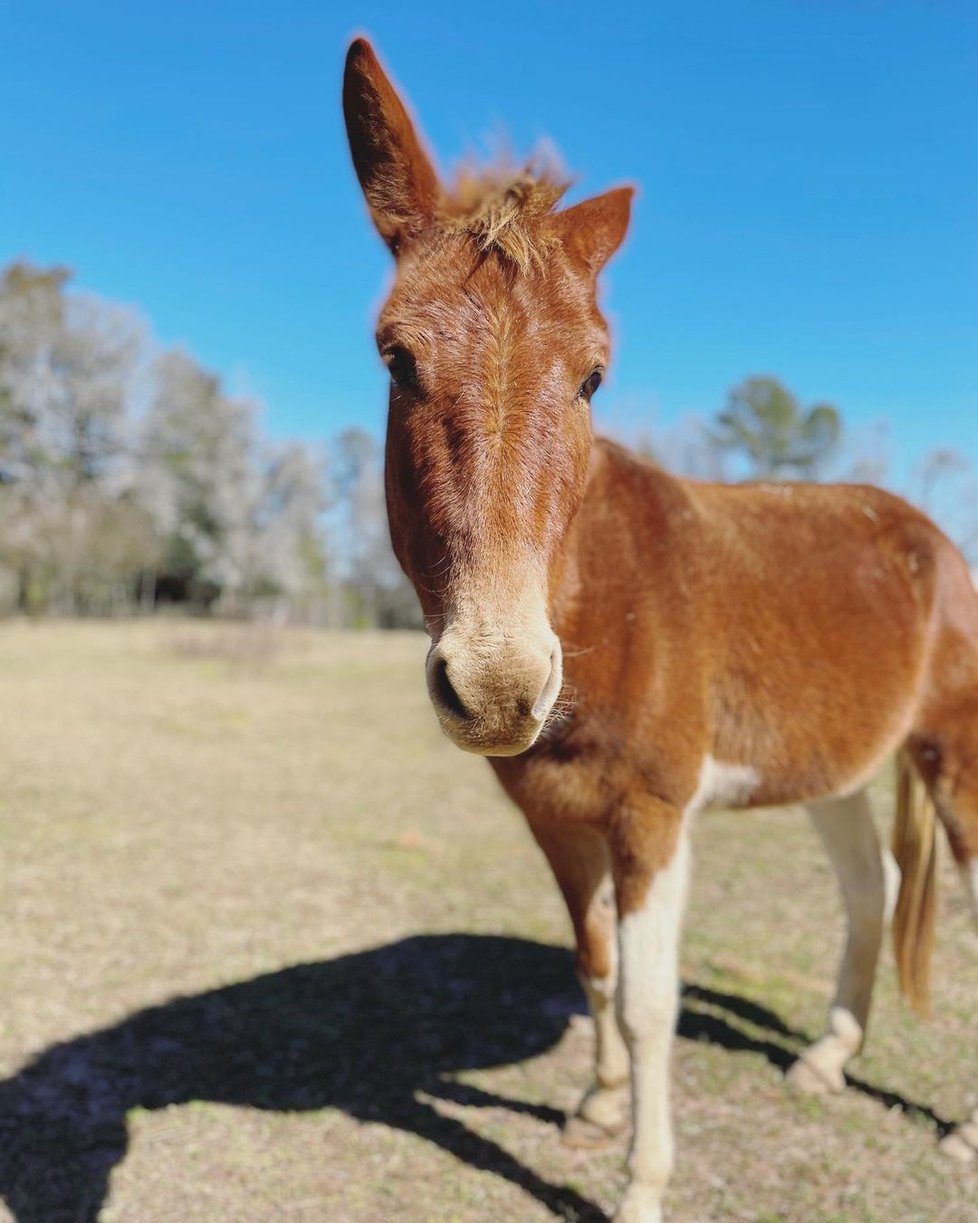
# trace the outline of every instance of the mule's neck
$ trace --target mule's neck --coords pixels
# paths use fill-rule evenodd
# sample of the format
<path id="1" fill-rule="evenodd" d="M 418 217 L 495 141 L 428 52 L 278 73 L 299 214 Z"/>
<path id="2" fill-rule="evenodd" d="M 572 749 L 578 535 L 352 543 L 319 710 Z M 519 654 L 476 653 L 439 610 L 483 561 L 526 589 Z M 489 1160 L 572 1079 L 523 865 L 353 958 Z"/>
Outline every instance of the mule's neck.
<path id="1" fill-rule="evenodd" d="M 583 500 L 554 558 L 550 573 L 550 608 L 552 621 L 559 636 L 581 600 L 593 602 L 646 584 L 654 570 L 669 557 L 674 564 L 677 549 L 681 549 L 697 518 L 688 483 L 675 477 L 621 445 L 602 437 L 594 438 Z"/>

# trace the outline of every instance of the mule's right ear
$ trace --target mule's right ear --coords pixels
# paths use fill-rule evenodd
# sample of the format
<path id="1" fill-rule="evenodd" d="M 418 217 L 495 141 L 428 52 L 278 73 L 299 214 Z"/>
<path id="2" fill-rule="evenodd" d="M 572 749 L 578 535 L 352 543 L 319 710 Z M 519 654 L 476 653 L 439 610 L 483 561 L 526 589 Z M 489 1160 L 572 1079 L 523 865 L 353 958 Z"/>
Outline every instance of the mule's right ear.
<path id="1" fill-rule="evenodd" d="M 610 190 L 601 195 L 588 199 L 557 214 L 554 221 L 565 247 L 596 276 L 623 241 L 628 228 L 634 189 L 626 186 Z"/>
<path id="2" fill-rule="evenodd" d="M 343 104 L 348 138 L 355 169 L 377 229 L 395 255 L 433 219 L 440 193 L 437 176 L 418 138 L 404 106 L 382 68 L 370 44 L 359 37 L 351 45 L 347 54 L 343 87 Z"/>

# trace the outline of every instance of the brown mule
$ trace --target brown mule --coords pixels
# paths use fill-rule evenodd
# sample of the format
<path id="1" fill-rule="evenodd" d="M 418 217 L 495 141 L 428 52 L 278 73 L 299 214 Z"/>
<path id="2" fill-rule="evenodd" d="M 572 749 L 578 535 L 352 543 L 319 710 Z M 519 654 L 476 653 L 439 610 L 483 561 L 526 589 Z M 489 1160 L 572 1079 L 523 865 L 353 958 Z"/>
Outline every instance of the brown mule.
<path id="1" fill-rule="evenodd" d="M 880 851 L 864 788 L 889 755 L 902 751 L 897 852 L 903 872 L 895 924 L 902 984 L 914 1003 L 923 1008 L 933 908 L 933 821 L 914 796 L 913 769 L 936 805 L 974 903 L 978 906 L 978 602 L 961 555 L 927 518 L 896 497 L 866 486 L 759 485 L 728 487 L 673 478 L 613 443 L 593 439 L 589 404 L 609 359 L 608 329 L 595 300 L 597 275 L 626 235 L 632 191 L 622 187 L 561 211 L 562 184 L 546 173 L 493 173 L 444 188 L 368 42 L 356 40 L 348 51 L 343 103 L 353 161 L 375 224 L 396 258 L 396 278 L 377 325 L 378 348 L 391 373 L 386 484 L 393 547 L 420 600 L 432 641 L 426 667 L 429 693 L 445 733 L 464 749 L 489 756 L 503 786 L 524 812 L 566 899 L 578 943 L 578 963 L 597 1029 L 596 1077 L 579 1110 L 579 1124 L 611 1129 L 624 1123 L 630 1077 L 632 1110 L 631 1179 L 617 1218 L 657 1220 L 673 1157 L 667 1090 L 669 1052 L 677 1011 L 678 945 L 687 874 L 689 822 L 701 807 L 806 803 L 840 877 L 850 928 L 827 1034 L 800 1058 L 792 1074 L 804 1088 L 839 1089 L 845 1062 L 861 1048 L 886 914 L 888 856 Z M 958 1133 L 958 1153 L 976 1153 L 972 1126 Z"/>

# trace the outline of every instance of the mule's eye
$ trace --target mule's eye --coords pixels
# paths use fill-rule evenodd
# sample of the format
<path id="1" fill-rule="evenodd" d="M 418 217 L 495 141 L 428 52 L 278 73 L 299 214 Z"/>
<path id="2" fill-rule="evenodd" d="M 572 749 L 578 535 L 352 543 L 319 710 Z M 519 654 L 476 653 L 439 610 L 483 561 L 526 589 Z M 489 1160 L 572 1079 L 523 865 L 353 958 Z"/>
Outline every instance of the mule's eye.
<path id="1" fill-rule="evenodd" d="M 405 348 L 398 346 L 393 346 L 382 352 L 382 359 L 387 367 L 394 385 L 401 389 L 410 390 L 418 390 L 417 371 L 416 364 L 413 357 Z"/>
<path id="2" fill-rule="evenodd" d="M 600 368 L 596 368 L 581 385 L 577 396 L 586 402 L 590 402 L 592 396 L 601 384 L 603 372 Z"/>

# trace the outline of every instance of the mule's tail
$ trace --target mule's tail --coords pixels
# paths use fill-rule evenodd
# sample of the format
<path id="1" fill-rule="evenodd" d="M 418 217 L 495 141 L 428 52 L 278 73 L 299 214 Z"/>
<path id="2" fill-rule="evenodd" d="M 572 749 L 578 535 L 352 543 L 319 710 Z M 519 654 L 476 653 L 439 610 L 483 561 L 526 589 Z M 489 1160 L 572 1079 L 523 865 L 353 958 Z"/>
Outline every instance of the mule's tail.
<path id="1" fill-rule="evenodd" d="M 929 1012 L 930 961 L 934 938 L 937 895 L 935 834 L 937 818 L 935 808 L 906 749 L 900 751 L 897 758 L 896 813 L 893 835 L 893 853 L 901 872 L 901 880 L 893 921 L 894 948 L 901 991 L 915 1011 L 925 1017 Z"/>

